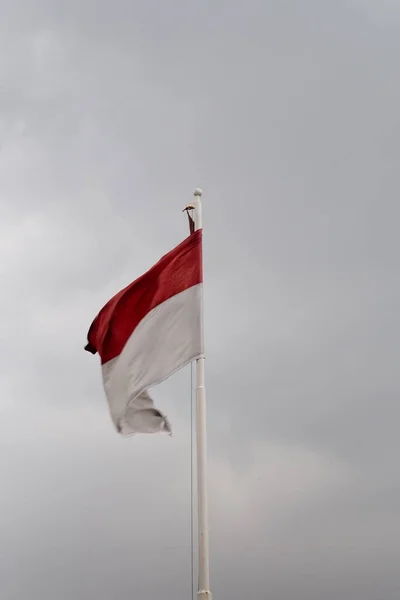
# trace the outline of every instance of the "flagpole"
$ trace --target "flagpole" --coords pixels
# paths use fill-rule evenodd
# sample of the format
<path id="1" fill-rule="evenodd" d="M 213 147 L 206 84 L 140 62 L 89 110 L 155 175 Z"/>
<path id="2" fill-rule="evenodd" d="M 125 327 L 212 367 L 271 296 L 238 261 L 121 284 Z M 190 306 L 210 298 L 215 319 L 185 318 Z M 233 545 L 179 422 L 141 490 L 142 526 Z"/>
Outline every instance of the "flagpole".
<path id="1" fill-rule="evenodd" d="M 209 577 L 209 536 L 208 513 L 208 494 L 207 485 L 208 481 L 207 468 L 207 448 L 206 415 L 205 374 L 205 358 L 203 357 L 196 360 L 196 432 L 197 454 L 197 491 L 198 525 L 198 592 L 197 596 L 198 600 L 211 600 L 210 584 Z M 195 203 L 195 230 L 202 229 L 202 192 L 199 188 L 194 191 Z"/>

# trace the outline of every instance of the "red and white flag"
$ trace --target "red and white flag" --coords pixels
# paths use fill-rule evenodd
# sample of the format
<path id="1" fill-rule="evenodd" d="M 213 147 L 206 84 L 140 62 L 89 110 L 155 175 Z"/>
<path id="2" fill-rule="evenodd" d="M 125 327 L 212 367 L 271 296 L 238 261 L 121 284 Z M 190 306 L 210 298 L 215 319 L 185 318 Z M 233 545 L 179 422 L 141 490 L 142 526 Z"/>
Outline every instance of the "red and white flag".
<path id="1" fill-rule="evenodd" d="M 167 417 L 155 408 L 147 389 L 160 383 L 175 372 L 203 355 L 202 288 L 202 230 L 197 230 L 167 254 L 147 272 L 113 297 L 101 310 L 89 329 L 86 350 L 94 354 L 99 352 L 104 386 L 114 424 L 119 432 L 124 435 L 139 433 L 171 432 Z"/>

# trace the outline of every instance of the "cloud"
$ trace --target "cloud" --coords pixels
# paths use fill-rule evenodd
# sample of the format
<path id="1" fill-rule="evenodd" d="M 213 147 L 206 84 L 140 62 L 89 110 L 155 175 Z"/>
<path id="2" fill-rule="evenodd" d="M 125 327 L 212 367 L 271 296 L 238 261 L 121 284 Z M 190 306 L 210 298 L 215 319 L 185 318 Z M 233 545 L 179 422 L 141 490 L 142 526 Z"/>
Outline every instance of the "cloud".
<path id="1" fill-rule="evenodd" d="M 217 2 L 193 6 L 175 0 L 167 4 L 48 2 L 3 2 L 0 29 L 0 309 L 0 475 L 1 479 L 0 590 L 4 599 L 84 598 L 190 596 L 190 372 L 187 368 L 153 392 L 173 423 L 174 436 L 120 440 L 112 428 L 102 388 L 98 360 L 83 351 L 87 328 L 100 307 L 116 291 L 143 272 L 186 235 L 187 222 L 181 212 L 196 185 L 204 188 L 205 287 L 212 575 L 213 597 L 333 600 L 340 596 L 366 600 L 398 598 L 398 522 L 400 483 L 396 459 L 398 452 L 398 243 L 397 167 L 399 162 L 398 79 L 399 26 L 391 3 L 316 3 Z"/>

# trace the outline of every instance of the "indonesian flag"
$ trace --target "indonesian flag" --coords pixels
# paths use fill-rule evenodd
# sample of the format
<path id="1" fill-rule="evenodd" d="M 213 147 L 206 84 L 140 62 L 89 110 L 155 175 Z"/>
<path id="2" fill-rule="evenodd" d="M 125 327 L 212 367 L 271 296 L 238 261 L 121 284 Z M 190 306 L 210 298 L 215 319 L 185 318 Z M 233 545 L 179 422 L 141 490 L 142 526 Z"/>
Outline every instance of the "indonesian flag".
<path id="1" fill-rule="evenodd" d="M 118 431 L 124 435 L 140 433 L 172 432 L 166 416 L 156 409 L 148 392 L 149 388 L 160 383 L 175 372 L 203 355 L 202 312 L 202 229 L 194 232 L 143 275 L 117 294 L 102 308 L 89 329 L 86 350 L 94 354 L 98 352 L 100 357 L 103 381 L 112 419 Z"/>

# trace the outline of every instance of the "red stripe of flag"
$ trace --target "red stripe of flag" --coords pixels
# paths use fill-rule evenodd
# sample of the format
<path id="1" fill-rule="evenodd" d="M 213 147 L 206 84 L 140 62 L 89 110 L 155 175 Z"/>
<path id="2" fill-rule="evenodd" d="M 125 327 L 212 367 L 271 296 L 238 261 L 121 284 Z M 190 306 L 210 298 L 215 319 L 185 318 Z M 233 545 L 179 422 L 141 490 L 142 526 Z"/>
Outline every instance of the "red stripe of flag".
<path id="1" fill-rule="evenodd" d="M 188 237 L 176 247 L 163 257 L 148 271 L 113 297 L 101 310 L 93 322 L 88 333 L 88 344 L 84 349 L 94 354 L 98 351 L 102 365 L 120 354 L 129 338 L 142 319 L 152 310 L 168 299 L 202 282 L 203 278 L 202 269 L 202 231 L 198 230 Z"/>

